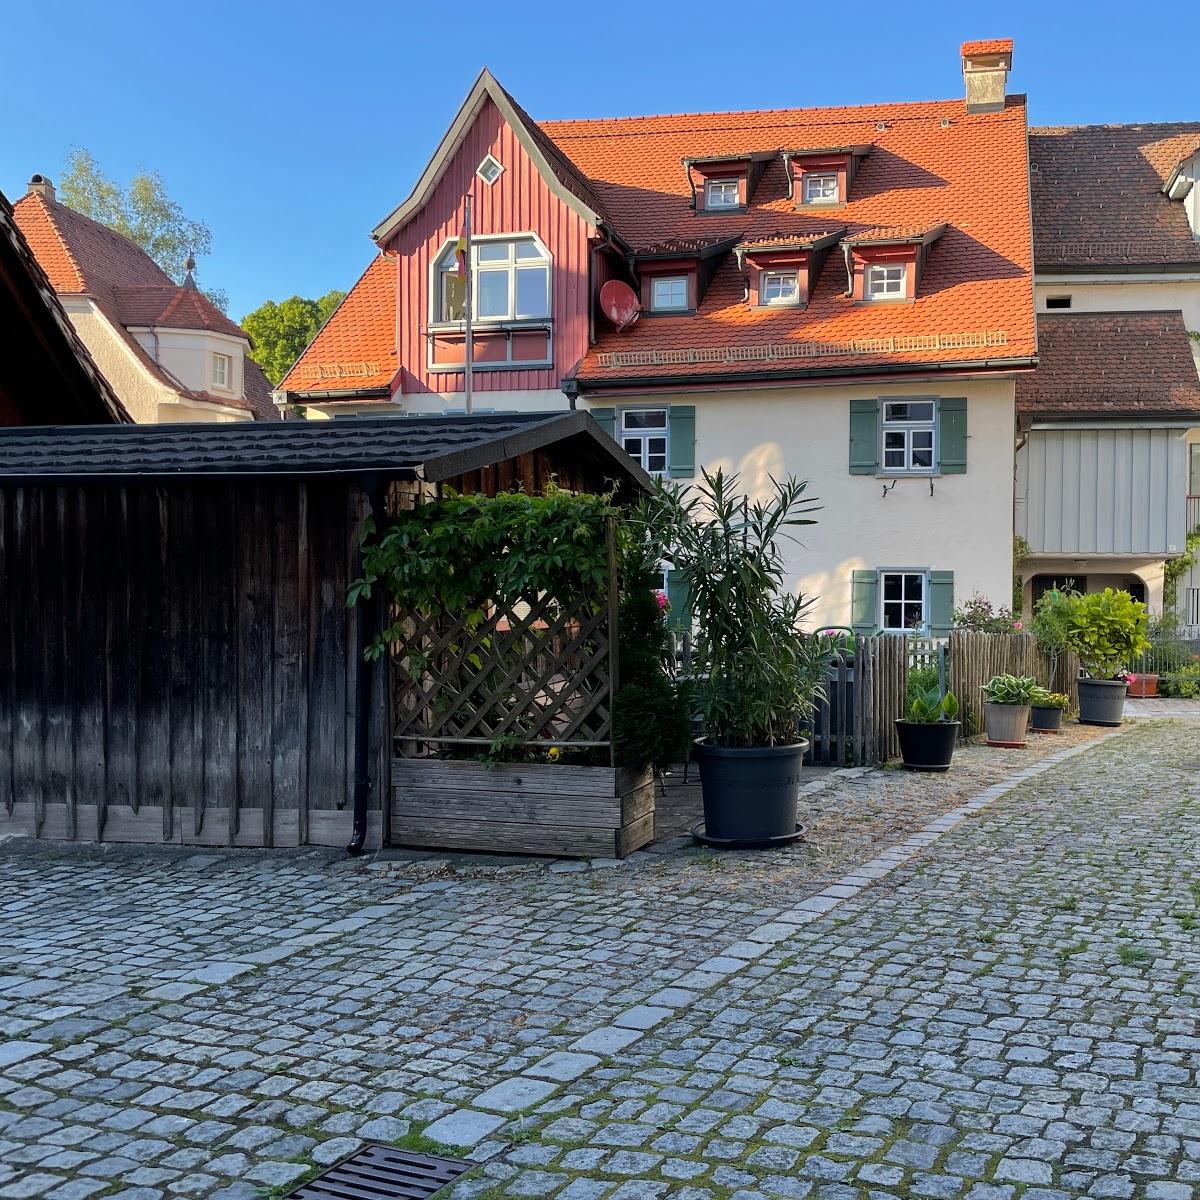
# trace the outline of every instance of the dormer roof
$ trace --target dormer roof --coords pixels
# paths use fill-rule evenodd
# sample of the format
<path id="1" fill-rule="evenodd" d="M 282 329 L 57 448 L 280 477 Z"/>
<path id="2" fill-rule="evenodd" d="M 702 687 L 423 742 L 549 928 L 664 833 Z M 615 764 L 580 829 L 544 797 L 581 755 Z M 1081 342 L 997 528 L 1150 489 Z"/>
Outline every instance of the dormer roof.
<path id="1" fill-rule="evenodd" d="M 862 230 L 843 237 L 842 242 L 848 246 L 867 245 L 903 245 L 907 244 L 928 245 L 942 236 L 947 227 L 945 223 L 932 223 L 919 225 L 892 227 L 882 226 Z"/>
<path id="2" fill-rule="evenodd" d="M 726 236 L 715 235 L 710 237 L 681 237 L 673 238 L 636 250 L 635 255 L 638 260 L 652 260 L 677 258 L 686 259 L 707 259 L 726 252 L 734 247 L 738 241 L 738 235 Z"/>

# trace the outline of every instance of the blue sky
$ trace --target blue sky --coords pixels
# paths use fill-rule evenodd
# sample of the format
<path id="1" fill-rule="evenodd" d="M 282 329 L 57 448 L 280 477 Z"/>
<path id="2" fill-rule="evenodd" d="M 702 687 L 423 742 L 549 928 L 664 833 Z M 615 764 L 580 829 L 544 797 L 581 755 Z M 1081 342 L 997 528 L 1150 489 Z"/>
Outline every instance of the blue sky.
<path id="1" fill-rule="evenodd" d="M 106 173 L 124 181 L 140 166 L 158 169 L 187 213 L 210 224 L 215 252 L 200 263 L 200 283 L 227 290 L 235 319 L 264 300 L 349 287 L 374 253 L 368 231 L 407 194 L 481 66 L 486 64 L 534 117 L 549 118 L 945 98 L 962 94 L 957 46 L 966 38 L 1012 36 L 1016 43 L 1010 90 L 1028 93 L 1033 124 L 1196 120 L 1193 17 L 1182 0 L 1157 0 L 1152 21 L 1136 20 L 1127 2 L 862 3 L 816 8 L 795 3 L 713 0 L 545 4 L 278 0 L 161 3 L 51 0 L 5 8 L 5 93 L 20 100 L 0 124 L 0 189 L 15 200 L 35 170 L 57 177 L 72 145 L 89 148 Z"/>

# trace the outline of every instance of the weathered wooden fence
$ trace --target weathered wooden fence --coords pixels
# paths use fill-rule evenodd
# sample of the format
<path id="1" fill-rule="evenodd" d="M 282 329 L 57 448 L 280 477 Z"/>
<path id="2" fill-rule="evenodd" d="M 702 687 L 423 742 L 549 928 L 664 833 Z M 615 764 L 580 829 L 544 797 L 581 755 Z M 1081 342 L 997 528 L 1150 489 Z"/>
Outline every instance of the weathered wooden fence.
<path id="1" fill-rule="evenodd" d="M 982 730 L 982 688 L 993 676 L 1004 673 L 1034 677 L 1049 690 L 1067 694 L 1073 711 L 1078 705 L 1077 680 L 1079 665 L 1076 655 L 1065 652 L 1059 655 L 1054 678 L 1050 677 L 1051 666 L 1048 656 L 1039 648 L 1033 635 L 1026 633 L 1009 634 L 956 631 L 950 634 L 948 646 L 949 676 L 948 685 L 960 702 L 963 723 L 961 732 L 964 739 Z"/>

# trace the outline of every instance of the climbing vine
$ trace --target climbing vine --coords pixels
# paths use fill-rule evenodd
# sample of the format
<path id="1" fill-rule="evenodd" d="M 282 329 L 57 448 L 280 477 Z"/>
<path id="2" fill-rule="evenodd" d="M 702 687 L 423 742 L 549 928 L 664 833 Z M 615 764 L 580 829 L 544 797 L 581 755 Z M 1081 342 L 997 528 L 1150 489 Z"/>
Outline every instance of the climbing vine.
<path id="1" fill-rule="evenodd" d="M 1185 550 L 1183 554 L 1167 560 L 1163 568 L 1163 594 L 1164 610 L 1175 611 L 1178 598 L 1178 581 L 1195 565 L 1197 552 L 1200 551 L 1200 526 L 1196 526 L 1186 535 Z"/>

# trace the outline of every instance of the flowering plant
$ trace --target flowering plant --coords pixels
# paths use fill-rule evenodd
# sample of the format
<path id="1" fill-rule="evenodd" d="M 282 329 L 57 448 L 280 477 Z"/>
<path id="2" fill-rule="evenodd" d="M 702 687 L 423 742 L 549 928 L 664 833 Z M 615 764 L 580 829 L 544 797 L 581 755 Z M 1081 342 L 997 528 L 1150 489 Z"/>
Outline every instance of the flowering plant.
<path id="1" fill-rule="evenodd" d="M 669 599 L 666 591 L 662 589 L 654 589 L 654 595 L 659 611 L 664 613 L 668 611 L 670 607 Z"/>

